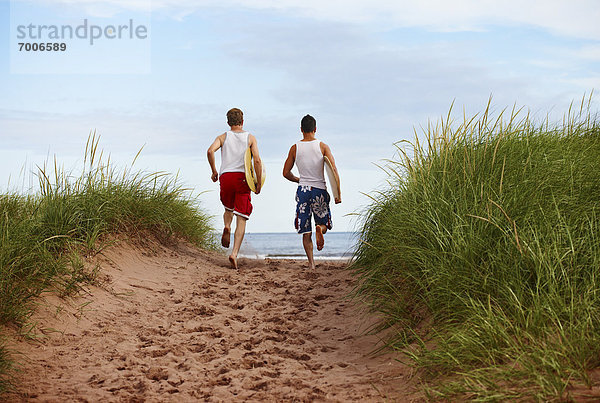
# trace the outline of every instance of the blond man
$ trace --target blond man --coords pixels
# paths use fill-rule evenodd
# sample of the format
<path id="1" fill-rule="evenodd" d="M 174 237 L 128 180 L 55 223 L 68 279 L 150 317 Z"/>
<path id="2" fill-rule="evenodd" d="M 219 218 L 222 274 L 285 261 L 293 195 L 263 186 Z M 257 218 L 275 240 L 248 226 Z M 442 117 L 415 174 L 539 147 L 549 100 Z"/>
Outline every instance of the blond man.
<path id="1" fill-rule="evenodd" d="M 256 138 L 251 134 L 243 129 L 243 112 L 236 107 L 227 112 L 227 120 L 230 130 L 218 136 L 207 150 L 207 158 L 212 171 L 211 178 L 213 182 L 220 181 L 220 198 L 225 210 L 223 217 L 224 225 L 221 241 L 223 247 L 228 248 L 230 244 L 231 224 L 236 215 L 236 226 L 234 236 L 234 244 L 229 259 L 232 268 L 238 269 L 237 257 L 245 234 L 246 223 L 252 213 L 253 207 L 251 203 L 251 192 L 245 178 L 244 157 L 247 147 L 251 148 L 254 161 L 254 167 L 257 177 L 256 193 L 260 194 L 262 181 L 262 164 Z M 215 152 L 221 149 L 221 166 L 218 172 L 215 165 Z"/>

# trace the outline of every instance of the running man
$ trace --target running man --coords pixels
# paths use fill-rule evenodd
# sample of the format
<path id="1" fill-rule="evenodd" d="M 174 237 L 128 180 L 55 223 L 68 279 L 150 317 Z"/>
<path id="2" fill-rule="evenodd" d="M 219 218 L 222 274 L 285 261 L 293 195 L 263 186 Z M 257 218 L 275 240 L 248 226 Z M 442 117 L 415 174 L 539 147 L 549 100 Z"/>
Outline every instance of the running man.
<path id="1" fill-rule="evenodd" d="M 252 212 L 251 193 L 245 178 L 245 170 L 244 157 L 247 147 L 251 148 L 254 161 L 254 167 L 258 181 L 255 193 L 260 194 L 262 183 L 262 163 L 260 157 L 256 138 L 243 129 L 243 113 L 240 109 L 234 108 L 227 112 L 227 120 L 230 130 L 218 136 L 206 152 L 212 172 L 211 178 L 213 182 L 220 181 L 220 199 L 225 209 L 223 217 L 224 225 L 221 241 L 223 247 L 228 248 L 230 244 L 231 225 L 235 214 L 236 218 L 236 227 L 234 237 L 234 244 L 229 259 L 232 268 L 238 269 L 237 256 L 245 234 L 246 222 Z M 221 163 L 220 172 L 217 172 L 215 165 L 215 152 L 221 148 Z"/>
<path id="2" fill-rule="evenodd" d="M 338 178 L 339 176 L 332 153 L 328 145 L 316 139 L 316 121 L 311 115 L 305 115 L 301 121 L 301 131 L 304 138 L 291 147 L 283 169 L 283 175 L 286 179 L 299 184 L 296 193 L 296 210 L 295 227 L 298 233 L 303 235 L 302 241 L 309 263 L 309 269 L 315 269 L 313 253 L 312 231 L 311 216 L 314 216 L 317 250 L 322 250 L 324 246 L 324 235 L 328 229 L 332 229 L 332 220 L 329 206 L 330 196 L 327 191 L 324 175 L 324 155 L 329 159 Z M 297 165 L 300 177 L 296 177 L 291 171 L 295 163 Z M 334 200 L 336 204 L 341 203 L 341 198 Z"/>

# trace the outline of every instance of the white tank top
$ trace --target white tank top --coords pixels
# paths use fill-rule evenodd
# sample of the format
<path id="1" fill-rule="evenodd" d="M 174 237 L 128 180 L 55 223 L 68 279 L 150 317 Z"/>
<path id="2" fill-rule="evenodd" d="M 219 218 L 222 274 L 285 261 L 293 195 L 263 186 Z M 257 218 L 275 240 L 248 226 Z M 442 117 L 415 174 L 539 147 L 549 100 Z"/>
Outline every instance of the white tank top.
<path id="1" fill-rule="evenodd" d="M 245 152 L 248 147 L 248 139 L 249 133 L 245 131 L 237 133 L 236 132 L 228 131 L 224 142 L 221 148 L 221 161 L 220 174 L 228 172 L 245 172 L 244 156 Z"/>
<path id="2" fill-rule="evenodd" d="M 326 187 L 324 173 L 324 161 L 320 146 L 321 142 L 317 139 L 312 141 L 301 141 L 296 144 L 296 165 L 298 166 L 299 174 L 299 185 L 304 186 L 311 186 L 317 188 L 326 190 Z"/>

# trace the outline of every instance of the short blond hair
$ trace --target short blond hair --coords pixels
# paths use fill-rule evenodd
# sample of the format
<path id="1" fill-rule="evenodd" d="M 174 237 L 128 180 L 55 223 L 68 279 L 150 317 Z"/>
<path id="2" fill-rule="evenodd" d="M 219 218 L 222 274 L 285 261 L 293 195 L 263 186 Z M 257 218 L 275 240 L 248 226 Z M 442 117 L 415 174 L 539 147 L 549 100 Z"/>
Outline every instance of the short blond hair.
<path id="1" fill-rule="evenodd" d="M 228 125 L 232 126 L 236 126 L 244 124 L 243 123 L 243 113 L 240 109 L 236 108 L 231 108 L 227 113 L 227 121 Z"/>

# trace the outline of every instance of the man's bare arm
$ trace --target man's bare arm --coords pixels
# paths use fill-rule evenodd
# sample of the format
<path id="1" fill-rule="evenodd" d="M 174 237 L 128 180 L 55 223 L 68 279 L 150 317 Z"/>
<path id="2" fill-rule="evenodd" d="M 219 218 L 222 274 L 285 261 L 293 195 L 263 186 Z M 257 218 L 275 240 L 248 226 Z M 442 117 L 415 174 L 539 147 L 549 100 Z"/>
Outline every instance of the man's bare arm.
<path id="1" fill-rule="evenodd" d="M 259 155 L 259 152 L 256 138 L 252 135 L 250 135 L 249 141 L 254 164 L 254 170 L 256 174 L 257 179 L 256 190 L 256 194 L 260 193 L 262 186 L 262 162 Z"/>
<path id="2" fill-rule="evenodd" d="M 340 177 L 335 162 L 335 160 L 331 151 L 330 147 L 326 144 L 322 142 L 321 143 L 321 150 L 324 156 L 326 156 L 332 164 L 333 170 L 338 182 L 341 185 Z M 337 204 L 341 203 L 341 195 L 340 197 L 335 199 L 335 203 Z"/>
<path id="3" fill-rule="evenodd" d="M 296 145 L 293 145 L 290 149 L 288 156 L 284 164 L 283 171 L 283 176 L 290 181 L 298 183 L 299 182 L 299 178 L 294 175 L 291 171 L 293 167 L 295 162 L 296 150 Z"/>
<path id="4" fill-rule="evenodd" d="M 222 134 L 216 138 L 207 151 L 207 155 L 208 161 L 212 171 L 211 176 L 212 181 L 215 182 L 218 180 L 218 172 L 216 168 L 215 157 L 215 152 L 222 147 L 226 134 Z"/>

